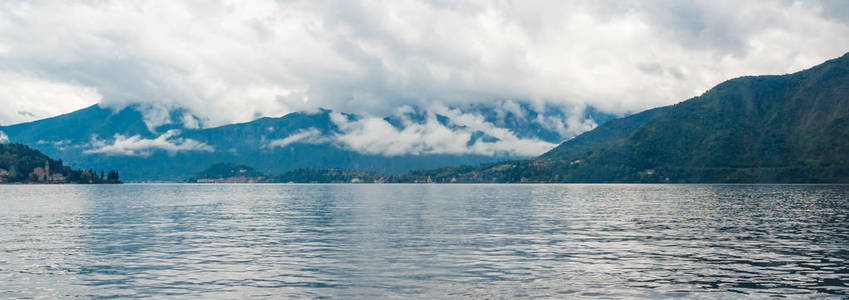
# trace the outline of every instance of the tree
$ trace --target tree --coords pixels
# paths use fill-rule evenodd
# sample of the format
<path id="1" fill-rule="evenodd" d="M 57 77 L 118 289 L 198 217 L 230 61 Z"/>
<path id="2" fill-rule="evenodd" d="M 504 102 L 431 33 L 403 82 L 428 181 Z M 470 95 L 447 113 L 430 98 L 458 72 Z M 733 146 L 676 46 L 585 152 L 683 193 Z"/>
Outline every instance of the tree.
<path id="1" fill-rule="evenodd" d="M 120 181 L 119 180 L 119 174 L 117 170 L 110 170 L 108 173 L 107 177 L 107 181 L 114 182 Z"/>

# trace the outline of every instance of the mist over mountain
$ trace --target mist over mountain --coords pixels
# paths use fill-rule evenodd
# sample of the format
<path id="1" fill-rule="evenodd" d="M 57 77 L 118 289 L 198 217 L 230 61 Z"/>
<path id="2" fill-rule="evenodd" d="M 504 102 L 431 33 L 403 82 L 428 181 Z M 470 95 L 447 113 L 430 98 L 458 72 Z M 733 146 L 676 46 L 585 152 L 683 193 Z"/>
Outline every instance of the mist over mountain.
<path id="1" fill-rule="evenodd" d="M 534 160 L 515 161 L 414 172 L 400 181 L 472 182 L 849 182 L 849 53 L 809 69 L 788 75 L 748 76 L 725 81 L 699 96 L 671 106 L 657 108 L 606 123 L 572 139 Z"/>
<path id="2" fill-rule="evenodd" d="M 527 102 L 499 101 L 492 105 L 470 105 L 463 107 L 434 106 L 427 108 L 405 106 L 386 117 L 363 116 L 320 109 L 316 111 L 292 113 L 278 118 L 265 117 L 249 122 L 206 128 L 200 119 L 179 108 L 151 115 L 149 107 L 135 104 L 115 111 L 96 105 L 64 115 L 0 128 L 8 141 L 27 144 L 51 156 L 63 158 L 69 164 L 121 170 L 124 180 L 141 180 L 168 181 L 181 180 L 219 162 L 239 163 L 254 166 L 260 171 L 274 175 L 298 168 L 340 168 L 391 174 L 397 174 L 412 170 L 463 164 L 471 164 L 536 156 L 549 150 L 561 142 L 616 117 L 598 111 L 591 107 L 558 107 L 549 105 L 537 108 Z"/>

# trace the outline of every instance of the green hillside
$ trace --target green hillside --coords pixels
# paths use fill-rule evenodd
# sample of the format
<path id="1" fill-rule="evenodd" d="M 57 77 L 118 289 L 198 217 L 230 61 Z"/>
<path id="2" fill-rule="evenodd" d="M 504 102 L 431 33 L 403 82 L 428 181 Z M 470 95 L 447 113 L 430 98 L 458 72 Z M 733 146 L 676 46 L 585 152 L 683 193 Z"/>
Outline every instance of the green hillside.
<path id="1" fill-rule="evenodd" d="M 789 75 L 744 77 L 724 82 L 700 96 L 673 106 L 665 113 L 635 129 L 624 142 L 585 157 L 586 162 L 567 172 L 581 174 L 593 180 L 614 181 L 664 181 L 683 182 L 842 182 L 849 179 L 849 74 L 849 54 L 808 70 Z M 561 165 L 565 157 L 548 156 Z"/>
<path id="2" fill-rule="evenodd" d="M 0 144 L 0 183 L 120 183 L 119 178 L 119 172 L 111 170 L 106 175 L 102 170 L 99 174 L 93 170 L 84 171 L 82 170 L 74 170 L 68 166 L 64 166 L 62 161 L 52 159 L 39 151 L 22 144 Z"/>
<path id="3" fill-rule="evenodd" d="M 320 170 L 314 169 L 302 169 L 304 168 L 290 171 L 272 178 L 269 182 L 296 183 L 375 183 L 384 182 L 386 177 L 379 176 L 373 173 L 359 171 L 335 169 L 324 169 Z"/>
<path id="4" fill-rule="evenodd" d="M 806 70 L 788 75 L 743 77 L 730 80 L 716 86 L 702 95 L 672 106 L 651 110 L 602 125 L 567 142 L 536 159 L 412 172 L 396 181 L 420 181 L 425 178 L 438 182 L 849 182 L 849 54 Z"/>
<path id="5" fill-rule="evenodd" d="M 187 180 L 189 182 L 196 182 L 200 179 L 220 179 L 237 177 L 252 178 L 262 177 L 266 176 L 262 172 L 256 171 L 253 167 L 232 163 L 217 163 L 200 172 L 194 177 Z"/>

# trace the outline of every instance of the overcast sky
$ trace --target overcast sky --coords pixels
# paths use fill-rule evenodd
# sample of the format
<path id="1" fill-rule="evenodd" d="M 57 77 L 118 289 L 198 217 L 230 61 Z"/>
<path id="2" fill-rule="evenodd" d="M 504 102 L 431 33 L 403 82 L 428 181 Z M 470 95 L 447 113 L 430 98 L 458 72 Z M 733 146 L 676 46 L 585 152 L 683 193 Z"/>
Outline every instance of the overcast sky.
<path id="1" fill-rule="evenodd" d="M 112 107 L 144 102 L 158 107 L 183 107 L 214 125 L 322 107 L 349 112 L 376 115 L 388 114 L 404 104 L 428 106 L 432 103 L 451 105 L 509 99 L 564 104 L 589 104 L 608 112 L 623 113 L 677 102 L 698 95 L 719 82 L 742 75 L 787 73 L 803 69 L 849 52 L 849 1 L 574 1 L 208 1 L 5 1 L 0 2 L 0 124 L 6 125 L 64 113 L 100 102 Z"/>

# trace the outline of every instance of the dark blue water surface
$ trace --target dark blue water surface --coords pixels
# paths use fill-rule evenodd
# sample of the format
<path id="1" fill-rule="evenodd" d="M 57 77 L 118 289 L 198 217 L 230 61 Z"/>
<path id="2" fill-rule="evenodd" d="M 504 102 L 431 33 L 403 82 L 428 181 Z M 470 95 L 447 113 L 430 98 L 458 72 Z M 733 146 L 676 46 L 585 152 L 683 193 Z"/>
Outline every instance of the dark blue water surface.
<path id="1" fill-rule="evenodd" d="M 761 185 L 161 185 L 124 185 L 108 186 L 52 185 L 0 185 L 0 298 L 137 297 L 170 298 L 377 298 L 581 298 L 742 298 L 780 296 L 795 298 L 839 298 L 849 295 L 849 186 Z"/>

